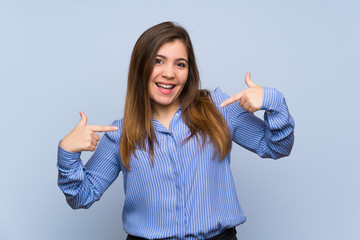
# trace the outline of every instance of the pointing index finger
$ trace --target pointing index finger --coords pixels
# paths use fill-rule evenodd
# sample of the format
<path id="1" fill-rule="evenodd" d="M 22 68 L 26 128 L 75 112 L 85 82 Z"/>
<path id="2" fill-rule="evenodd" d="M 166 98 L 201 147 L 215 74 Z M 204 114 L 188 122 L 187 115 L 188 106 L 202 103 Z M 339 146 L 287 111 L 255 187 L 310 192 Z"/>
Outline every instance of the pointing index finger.
<path id="1" fill-rule="evenodd" d="M 242 91 L 238 93 L 229 98 L 223 102 L 221 103 L 220 107 L 224 107 L 232 103 L 239 101 L 243 95 L 243 91 Z"/>
<path id="2" fill-rule="evenodd" d="M 102 132 L 113 131 L 117 131 L 118 129 L 118 127 L 113 126 L 109 126 L 93 125 L 88 125 L 88 126 L 92 131 L 97 132 Z"/>

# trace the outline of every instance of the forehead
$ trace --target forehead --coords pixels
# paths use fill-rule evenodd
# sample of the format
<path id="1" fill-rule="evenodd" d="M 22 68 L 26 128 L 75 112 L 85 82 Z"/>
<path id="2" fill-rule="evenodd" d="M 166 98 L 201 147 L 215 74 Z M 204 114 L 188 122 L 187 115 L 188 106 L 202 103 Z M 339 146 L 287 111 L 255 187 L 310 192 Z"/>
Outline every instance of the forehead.
<path id="1" fill-rule="evenodd" d="M 176 40 L 169 42 L 163 44 L 159 49 L 157 53 L 159 55 L 166 56 L 164 57 L 171 58 L 187 58 L 187 56 L 188 56 L 186 47 L 183 41 L 176 39 Z"/>

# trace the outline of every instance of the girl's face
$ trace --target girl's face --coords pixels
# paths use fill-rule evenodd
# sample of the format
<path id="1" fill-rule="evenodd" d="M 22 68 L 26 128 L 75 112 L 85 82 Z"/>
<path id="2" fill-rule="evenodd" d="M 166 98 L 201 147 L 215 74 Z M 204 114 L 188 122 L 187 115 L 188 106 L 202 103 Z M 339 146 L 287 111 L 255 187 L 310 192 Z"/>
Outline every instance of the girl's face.
<path id="1" fill-rule="evenodd" d="M 154 111 L 156 112 L 162 109 L 177 109 L 180 104 L 178 100 L 180 94 L 187 80 L 188 74 L 188 56 L 186 48 L 184 44 L 181 40 L 176 40 L 162 45 L 157 53 L 154 67 L 151 74 L 148 84 L 149 92 Z"/>

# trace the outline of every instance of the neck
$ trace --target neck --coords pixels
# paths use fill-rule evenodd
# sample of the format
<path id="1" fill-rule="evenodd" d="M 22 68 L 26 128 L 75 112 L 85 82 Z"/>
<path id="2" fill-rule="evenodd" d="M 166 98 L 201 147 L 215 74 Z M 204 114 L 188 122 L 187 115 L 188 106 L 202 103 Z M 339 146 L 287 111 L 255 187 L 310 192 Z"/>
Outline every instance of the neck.
<path id="1" fill-rule="evenodd" d="M 180 104 L 178 103 L 167 106 L 155 104 L 153 102 L 152 107 L 152 112 L 153 118 L 154 118 L 162 124 L 168 129 L 169 129 L 169 125 Z"/>
<path id="2" fill-rule="evenodd" d="M 173 104 L 169 106 L 158 105 L 156 104 L 152 104 L 152 113 L 154 118 L 159 117 L 164 117 L 170 115 L 174 115 L 178 108 L 179 108 L 180 104 Z"/>

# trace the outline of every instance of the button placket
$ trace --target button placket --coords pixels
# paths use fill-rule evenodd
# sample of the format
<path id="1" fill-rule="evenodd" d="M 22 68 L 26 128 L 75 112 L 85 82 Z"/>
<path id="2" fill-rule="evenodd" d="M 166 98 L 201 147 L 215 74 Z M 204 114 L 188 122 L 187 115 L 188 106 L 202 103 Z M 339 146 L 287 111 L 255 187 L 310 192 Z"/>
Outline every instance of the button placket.
<path id="1" fill-rule="evenodd" d="M 179 160 L 179 145 L 181 140 L 180 139 L 179 134 L 176 134 L 176 129 L 172 129 L 174 130 L 173 132 L 170 125 L 169 136 L 171 139 L 171 143 L 172 147 L 169 154 L 171 157 L 172 162 L 174 167 L 176 190 L 177 191 L 176 198 L 176 205 L 177 217 L 178 221 L 177 221 L 179 233 L 183 233 L 185 231 L 187 220 L 186 222 L 185 204 L 184 193 L 185 195 L 184 184 L 184 179 L 183 168 L 182 163 L 180 158 Z M 177 119 L 173 120 L 177 121 Z"/>
<path id="2" fill-rule="evenodd" d="M 182 226 L 182 221 L 178 221 L 183 218 L 182 217 L 181 190 L 182 192 L 181 182 L 180 167 L 177 161 L 177 145 L 176 140 L 174 136 L 174 133 L 168 130 L 167 135 L 167 140 L 166 144 L 168 153 L 173 170 L 174 177 L 175 181 L 176 197 L 175 203 L 176 219 L 177 228 L 176 233 L 177 235 L 181 233 L 183 231 Z"/>

